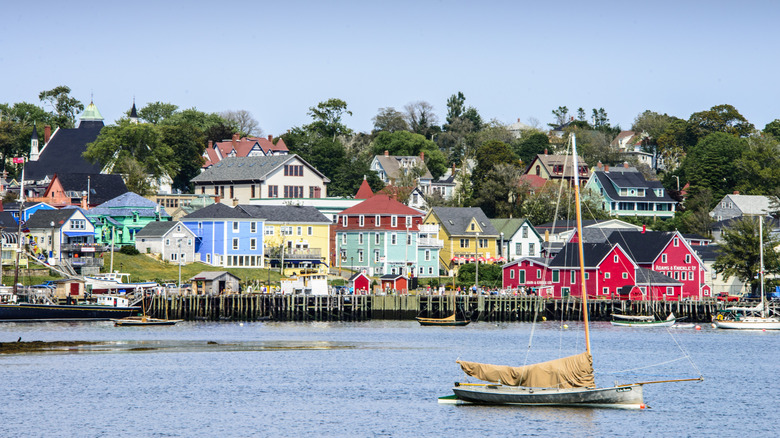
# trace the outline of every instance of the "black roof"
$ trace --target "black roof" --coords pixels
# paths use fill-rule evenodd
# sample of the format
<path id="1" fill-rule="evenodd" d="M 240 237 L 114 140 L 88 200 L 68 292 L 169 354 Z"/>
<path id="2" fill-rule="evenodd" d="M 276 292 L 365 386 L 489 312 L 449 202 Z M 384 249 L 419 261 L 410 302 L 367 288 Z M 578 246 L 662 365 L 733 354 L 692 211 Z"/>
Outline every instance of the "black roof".
<path id="1" fill-rule="evenodd" d="M 67 192 L 75 191 L 78 196 L 89 189 L 89 201 L 91 205 L 98 205 L 115 198 L 129 191 L 120 175 L 93 173 L 58 173 L 57 175 L 63 188 Z"/>
<path id="2" fill-rule="evenodd" d="M 143 228 L 136 233 L 136 238 L 141 237 L 160 237 L 165 235 L 169 231 L 176 226 L 180 225 L 184 228 L 188 228 L 177 221 L 167 221 L 156 221 L 150 222 Z"/>
<path id="3" fill-rule="evenodd" d="M 661 197 L 656 195 L 654 189 L 663 189 L 662 184 L 658 181 L 647 181 L 641 173 L 635 172 L 610 172 L 596 171 L 594 174 L 610 199 L 616 201 L 639 202 L 662 202 L 677 203 L 667 193 L 665 189 Z M 631 196 L 620 196 L 614 186 L 628 188 L 633 187 L 651 189 L 645 191 L 645 197 Z"/>
<path id="4" fill-rule="evenodd" d="M 711 244 L 709 245 L 700 245 L 692 246 L 692 248 L 696 253 L 702 261 L 710 261 L 714 262 L 719 254 L 720 246 L 716 244 Z"/>
<path id="5" fill-rule="evenodd" d="M 36 180 L 41 180 L 48 176 L 64 173 L 100 173 L 101 169 L 100 164 L 91 164 L 82 157 L 87 148 L 87 144 L 95 141 L 104 125 L 102 121 L 88 121 L 80 121 L 78 128 L 72 129 L 59 128 L 44 147 L 37 161 L 31 161 L 25 164 L 25 179 Z"/>
<path id="6" fill-rule="evenodd" d="M 613 245 L 606 243 L 583 243 L 584 261 L 585 268 L 595 268 L 613 248 Z M 570 242 L 564 246 L 552 260 L 549 264 L 550 268 L 561 267 L 572 267 L 579 266 L 579 244 L 575 242 Z"/>
<path id="7" fill-rule="evenodd" d="M 648 231 L 644 232 L 638 231 L 614 231 L 608 238 L 609 242 L 620 244 L 622 247 L 636 263 L 643 264 L 652 263 L 667 245 L 671 238 L 677 233 L 671 232 L 660 232 Z"/>
<path id="8" fill-rule="evenodd" d="M 42 228 L 51 229 L 51 222 L 55 222 L 55 228 L 61 228 L 65 221 L 71 217 L 79 209 L 73 208 L 67 208 L 65 209 L 59 209 L 51 210 L 41 209 L 37 211 L 29 218 L 25 224 L 26 228 Z"/>
<path id="9" fill-rule="evenodd" d="M 648 269 L 639 267 L 637 270 L 636 283 L 638 285 L 679 285 L 683 283 L 681 282 L 661 273 Z"/>
<path id="10" fill-rule="evenodd" d="M 242 209 L 238 208 L 233 208 L 221 203 L 216 203 L 195 211 L 183 217 L 181 220 L 214 219 L 251 219 L 252 217 Z"/>
<path id="11" fill-rule="evenodd" d="M 296 222 L 311 223 L 316 222 L 331 223 L 332 221 L 322 214 L 316 207 L 310 206 L 288 205 L 258 205 L 242 204 L 237 207 L 243 210 L 251 216 L 255 218 L 262 218 L 270 222 Z"/>
<path id="12" fill-rule="evenodd" d="M 0 228 L 5 229 L 14 228 L 18 226 L 18 224 L 14 217 L 12 213 L 7 211 L 0 211 Z"/>

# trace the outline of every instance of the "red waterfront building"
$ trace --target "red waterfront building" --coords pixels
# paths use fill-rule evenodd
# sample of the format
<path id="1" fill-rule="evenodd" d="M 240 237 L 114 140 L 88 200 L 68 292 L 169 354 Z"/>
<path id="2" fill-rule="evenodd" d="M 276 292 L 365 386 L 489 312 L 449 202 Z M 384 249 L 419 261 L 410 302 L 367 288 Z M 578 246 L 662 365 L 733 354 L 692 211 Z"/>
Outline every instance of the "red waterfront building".
<path id="1" fill-rule="evenodd" d="M 710 295 L 709 287 L 704 284 L 704 265 L 679 232 L 666 232 L 614 231 L 604 242 L 584 243 L 585 282 L 589 298 L 616 297 L 635 299 L 679 300 L 683 298 L 699 298 Z M 553 297 L 582 296 L 582 289 L 579 268 L 578 238 L 575 233 L 561 251 L 552 259 L 524 257 L 503 266 L 503 288 L 515 288 L 524 287 Z"/>

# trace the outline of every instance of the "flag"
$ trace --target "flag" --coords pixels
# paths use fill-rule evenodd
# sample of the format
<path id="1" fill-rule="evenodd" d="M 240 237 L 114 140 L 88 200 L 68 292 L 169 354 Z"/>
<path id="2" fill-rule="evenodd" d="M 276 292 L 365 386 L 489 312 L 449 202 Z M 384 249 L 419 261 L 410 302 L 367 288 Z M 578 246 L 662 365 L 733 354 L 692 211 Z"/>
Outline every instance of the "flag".
<path id="1" fill-rule="evenodd" d="M 16 164 L 23 164 L 24 162 L 24 158 L 22 157 L 14 157 L 13 159 L 13 163 Z"/>

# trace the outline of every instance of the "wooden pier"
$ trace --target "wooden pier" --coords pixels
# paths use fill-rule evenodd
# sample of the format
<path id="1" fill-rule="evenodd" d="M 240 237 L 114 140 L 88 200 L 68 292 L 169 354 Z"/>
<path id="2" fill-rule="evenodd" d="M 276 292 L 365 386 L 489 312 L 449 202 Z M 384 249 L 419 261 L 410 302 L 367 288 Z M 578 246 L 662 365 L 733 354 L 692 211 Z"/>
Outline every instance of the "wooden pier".
<path id="1" fill-rule="evenodd" d="M 214 296 L 192 295 L 166 297 L 162 296 L 153 296 L 148 313 L 152 316 L 186 320 L 229 321 L 363 321 L 375 319 L 382 320 L 411 320 L 418 316 L 429 317 L 447 317 L 455 312 L 459 315 L 466 314 L 474 321 L 503 322 L 529 322 L 542 319 L 575 321 L 582 319 L 582 301 L 576 298 L 553 299 L 530 296 L 448 296 L 426 295 L 345 295 L 329 296 L 240 294 Z M 646 301 L 592 300 L 588 302 L 590 319 L 596 321 L 609 321 L 613 313 L 636 315 L 653 315 L 664 319 L 670 312 L 691 322 L 710 322 L 712 318 L 725 304 L 714 301 L 652 302 Z"/>

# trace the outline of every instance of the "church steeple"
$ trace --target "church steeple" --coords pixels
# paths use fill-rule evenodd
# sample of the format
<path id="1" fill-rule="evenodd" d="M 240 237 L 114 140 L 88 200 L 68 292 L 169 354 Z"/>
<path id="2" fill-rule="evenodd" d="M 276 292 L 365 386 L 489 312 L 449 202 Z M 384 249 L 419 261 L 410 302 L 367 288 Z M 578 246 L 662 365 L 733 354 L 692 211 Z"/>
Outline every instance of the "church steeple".
<path id="1" fill-rule="evenodd" d="M 130 113 L 129 118 L 131 123 L 135 124 L 139 124 L 138 117 L 135 103 L 135 99 L 133 99 L 133 104 Z"/>
<path id="2" fill-rule="evenodd" d="M 31 161 L 37 161 L 39 156 L 39 139 L 37 131 L 37 124 L 34 123 L 34 126 L 31 138 L 31 147 L 29 159 Z"/>
<path id="3" fill-rule="evenodd" d="M 84 111 L 80 116 L 80 119 L 82 122 L 87 121 L 100 121 L 104 120 L 97 108 L 92 101 L 90 103 Z"/>

